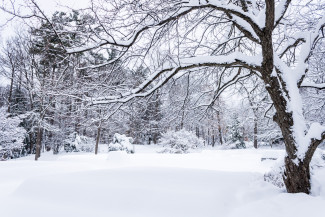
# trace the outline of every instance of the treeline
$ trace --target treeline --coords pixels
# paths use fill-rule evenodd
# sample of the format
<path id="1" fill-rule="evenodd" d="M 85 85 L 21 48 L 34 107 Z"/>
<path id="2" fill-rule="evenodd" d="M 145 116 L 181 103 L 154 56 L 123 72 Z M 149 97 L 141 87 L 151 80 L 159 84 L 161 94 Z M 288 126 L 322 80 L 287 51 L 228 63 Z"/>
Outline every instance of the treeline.
<path id="1" fill-rule="evenodd" d="M 163 87 L 154 91 L 147 97 L 139 97 L 128 100 L 106 103 L 93 101 L 93 99 L 112 97 L 135 87 L 144 82 L 151 73 L 145 62 L 132 62 L 122 58 L 116 61 L 117 57 L 122 56 L 124 51 L 116 48 L 112 45 L 106 49 L 94 50 L 80 53 L 66 52 L 71 48 L 91 42 L 91 35 L 106 31 L 99 26 L 94 28 L 94 17 L 74 11 L 70 13 L 55 12 L 50 20 L 40 20 L 36 27 L 31 27 L 6 40 L 1 48 L 0 65 L 1 79 L 8 81 L 0 89 L 1 123 L 8 123 L 2 126 L 2 135 L 0 143 L 0 158 L 5 159 L 14 158 L 29 154 L 35 154 L 36 161 L 40 156 L 42 151 L 52 151 L 54 155 L 64 150 L 71 151 L 71 142 L 79 136 L 91 138 L 94 146 L 100 143 L 109 143 L 115 132 L 132 136 L 137 144 L 147 144 L 158 143 L 161 134 L 167 130 L 176 130 L 185 129 L 194 133 L 205 140 L 207 146 L 226 145 L 239 141 L 253 142 L 256 148 L 260 145 L 269 145 L 281 143 L 281 133 L 272 120 L 274 109 L 262 83 L 257 79 L 251 78 L 239 82 L 234 86 L 234 90 L 221 95 L 211 105 L 210 98 L 214 96 L 212 90 L 219 83 L 214 80 L 217 74 L 224 73 L 223 69 L 205 72 L 201 71 L 202 76 L 194 75 L 189 71 L 170 81 Z"/>

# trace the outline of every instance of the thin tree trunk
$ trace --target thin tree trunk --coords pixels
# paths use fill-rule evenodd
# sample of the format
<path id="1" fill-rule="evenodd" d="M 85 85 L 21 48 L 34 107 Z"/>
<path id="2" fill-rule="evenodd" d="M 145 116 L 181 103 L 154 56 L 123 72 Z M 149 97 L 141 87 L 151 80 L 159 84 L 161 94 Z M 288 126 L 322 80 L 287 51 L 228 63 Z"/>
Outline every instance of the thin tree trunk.
<path id="1" fill-rule="evenodd" d="M 36 147 L 35 160 L 37 161 L 38 159 L 41 155 L 42 138 L 43 134 L 43 128 L 41 127 L 38 128 L 37 138 Z"/>
<path id="2" fill-rule="evenodd" d="M 221 112 L 217 111 L 217 115 L 218 127 L 219 141 L 222 146 L 223 144 L 222 131 L 221 126 L 221 122 L 220 113 Z"/>
<path id="3" fill-rule="evenodd" d="M 13 89 L 14 77 L 14 73 L 15 73 L 14 69 L 12 69 L 11 80 L 9 93 L 8 102 L 8 108 L 7 110 L 9 114 L 11 111 L 11 107 L 12 95 Z"/>
<path id="4" fill-rule="evenodd" d="M 213 133 L 212 138 L 212 147 L 214 147 L 215 143 L 215 135 Z"/>
<path id="5" fill-rule="evenodd" d="M 29 137 L 30 149 L 30 153 L 28 154 L 32 154 L 33 152 L 33 147 L 34 149 L 33 144 L 33 138 L 32 140 L 33 137 L 32 132 L 30 132 L 28 133 Z"/>
<path id="6" fill-rule="evenodd" d="M 98 126 L 97 135 L 95 149 L 95 155 L 99 154 L 98 153 L 98 149 L 100 137 L 101 127 L 101 125 Z"/>
<path id="7" fill-rule="evenodd" d="M 258 143 L 257 139 L 258 129 L 257 118 L 254 118 L 254 148 L 257 149 L 258 147 Z"/>

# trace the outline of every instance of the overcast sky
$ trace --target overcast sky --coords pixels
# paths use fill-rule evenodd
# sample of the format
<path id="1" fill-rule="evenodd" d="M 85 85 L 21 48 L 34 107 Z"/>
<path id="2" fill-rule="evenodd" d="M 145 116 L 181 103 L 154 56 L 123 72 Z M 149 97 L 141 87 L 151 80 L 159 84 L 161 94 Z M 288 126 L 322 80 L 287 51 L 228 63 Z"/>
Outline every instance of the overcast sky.
<path id="1" fill-rule="evenodd" d="M 67 10 L 67 8 L 66 7 L 62 7 L 62 5 L 67 6 L 74 9 L 85 8 L 88 4 L 89 0 L 36 0 L 36 1 L 41 8 L 46 14 L 50 16 L 52 14 L 56 11 L 63 10 Z M 5 39 L 9 37 L 15 33 L 15 31 L 19 30 L 19 26 L 23 25 L 21 20 L 17 19 L 14 20 L 9 23 L 5 21 L 11 16 L 9 16 L 2 11 L 0 9 L 0 43 L 4 43 Z M 0 75 L 0 87 L 3 86 L 7 86 L 9 83 L 9 79 L 5 78 Z M 18 5 L 26 0 L 16 0 L 16 4 Z M 0 1 L 0 4 L 4 3 L 8 3 L 11 1 L 7 0 L 2 0 L 4 1 Z M 27 10 L 26 13 L 28 12 Z"/>
<path id="2" fill-rule="evenodd" d="M 67 8 L 62 6 L 67 6 L 74 9 L 85 8 L 88 4 L 89 0 L 35 0 L 43 11 L 48 15 L 50 16 L 52 14 L 56 11 L 63 10 L 67 10 Z M 0 34 L 0 39 L 4 40 L 4 39 L 13 34 L 13 33 L 17 27 L 21 22 L 21 20 L 16 19 L 16 20 L 9 23 L 5 21 L 10 17 L 1 11 L 0 12 L 0 27 L 1 25 Z M 26 1 L 27 0 L 16 0 L 16 4 L 18 9 L 20 4 Z M 5 4 L 11 2 L 8 0 L 2 0 Z M 28 13 L 27 9 L 21 11 L 24 12 Z M 0 0 L 0 4 L 4 4 L 1 2 Z"/>

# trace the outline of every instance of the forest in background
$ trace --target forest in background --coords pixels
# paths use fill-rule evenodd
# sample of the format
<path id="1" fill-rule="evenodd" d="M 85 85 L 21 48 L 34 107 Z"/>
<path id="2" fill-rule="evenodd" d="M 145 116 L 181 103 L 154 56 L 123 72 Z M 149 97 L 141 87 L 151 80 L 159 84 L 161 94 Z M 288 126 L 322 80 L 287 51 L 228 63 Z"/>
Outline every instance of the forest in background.
<path id="1" fill-rule="evenodd" d="M 70 13 L 62 12 L 56 12 L 51 19 L 51 24 L 47 22 L 40 23 L 37 28 L 29 28 L 6 40 L 1 47 L 1 57 L 0 72 L 7 84 L 0 88 L 0 102 L 3 129 L 12 124 L 10 138 L 3 136 L 2 151 L 3 158 L 14 158 L 28 154 L 34 154 L 37 142 L 41 147 L 43 151 L 53 151 L 54 154 L 69 149 L 64 147 L 69 139 L 74 139 L 77 135 L 88 137 L 95 147 L 96 140 L 102 143 L 109 143 L 115 133 L 125 134 L 133 138 L 136 144 L 157 144 L 161 134 L 169 130 L 177 131 L 181 129 L 185 129 L 205 140 L 206 146 L 226 145 L 237 140 L 256 142 L 256 149 L 260 144 L 269 146 L 282 144 L 280 131 L 272 119 L 272 105 L 269 101 L 267 93 L 263 90 L 263 84 L 255 78 L 246 79 L 235 85 L 232 90 L 220 96 L 214 106 L 206 106 L 212 94 L 211 90 L 216 84 L 215 72 L 202 72 L 201 76 L 188 72 L 170 81 L 162 88 L 152 93 L 149 97 L 134 99 L 122 104 L 102 105 L 94 105 L 84 101 L 83 97 L 92 98 L 113 92 L 120 88 L 132 88 L 144 81 L 150 74 L 145 64 L 132 64 L 125 66 L 118 62 L 110 64 L 105 64 L 115 58 L 118 51 L 114 48 L 99 52 L 92 52 L 81 54 L 67 55 L 60 45 L 62 38 L 66 38 L 65 46 L 69 46 L 69 40 L 78 40 L 73 34 L 66 33 L 62 35 L 60 40 L 52 30 L 52 25 L 59 29 L 69 26 L 80 25 L 94 19 L 89 15 L 81 15 L 75 11 Z M 95 69 L 86 66 L 90 63 L 104 65 Z M 12 139 L 13 132 L 18 134 L 25 131 L 24 136 L 18 136 Z"/>
<path id="2" fill-rule="evenodd" d="M 184 129 L 204 139 L 207 146 L 227 145 L 231 143 L 251 141 L 256 149 L 262 145 L 284 144 L 286 150 L 284 179 L 288 192 L 309 192 L 310 182 L 309 164 L 316 149 L 325 138 L 324 115 L 324 49 L 324 4 L 322 0 L 309 2 L 285 0 L 236 0 L 224 1 L 220 0 L 202 1 L 198 0 L 142 1 L 125 0 L 121 1 L 90 1 L 89 9 L 66 12 L 56 12 L 48 17 L 34 0 L 29 0 L 23 6 L 30 10 L 28 15 L 20 13 L 15 4 L 2 4 L 1 9 L 16 19 L 22 19 L 27 26 L 5 41 L 1 49 L 0 72 L 10 83 L 1 88 L 1 95 L 3 139 L 1 150 L 8 159 L 35 153 L 36 161 L 43 151 L 52 151 L 56 154 L 69 145 L 69 141 L 82 138 L 95 144 L 109 142 L 116 132 L 135 138 L 135 143 L 149 144 L 158 142 L 163 133 L 169 130 L 176 131 Z"/>

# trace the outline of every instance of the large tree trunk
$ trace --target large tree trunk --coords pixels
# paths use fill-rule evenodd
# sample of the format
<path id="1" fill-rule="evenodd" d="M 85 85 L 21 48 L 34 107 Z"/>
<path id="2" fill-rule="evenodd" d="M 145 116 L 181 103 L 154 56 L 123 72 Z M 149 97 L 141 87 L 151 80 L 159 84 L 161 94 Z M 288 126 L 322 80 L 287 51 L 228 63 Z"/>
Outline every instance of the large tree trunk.
<path id="1" fill-rule="evenodd" d="M 274 103 L 276 113 L 273 118 L 275 122 L 279 125 L 282 133 L 285 145 L 287 155 L 285 159 L 284 181 L 286 188 L 289 193 L 310 193 L 310 175 L 309 166 L 311 158 L 305 157 L 303 161 L 299 160 L 297 156 L 297 142 L 294 137 L 293 127 L 294 123 L 292 112 L 288 112 L 286 99 L 284 97 L 285 93 L 282 92 L 280 86 L 279 82 L 277 78 L 271 77 L 269 80 L 270 87 L 266 87 Z"/>
<path id="2" fill-rule="evenodd" d="M 309 194 L 311 189 L 310 176 L 310 163 L 314 154 L 314 153 L 319 145 L 325 138 L 325 133 L 323 133 L 321 138 L 320 140 L 312 139 L 309 147 L 307 151 L 303 160 L 304 161 L 299 161 L 297 157 L 294 162 L 294 160 L 289 158 L 289 154 L 285 159 L 285 167 L 284 176 L 283 178 L 288 192 L 291 193 L 304 193 Z"/>
<path id="3" fill-rule="evenodd" d="M 303 160 L 299 159 L 297 155 L 297 142 L 294 137 L 293 127 L 294 123 L 292 113 L 287 111 L 287 103 L 282 94 L 277 91 L 271 91 L 272 87 L 268 89 L 268 91 L 273 101 L 276 109 L 276 113 L 274 117 L 274 121 L 278 124 L 281 130 L 283 137 L 285 145 L 287 155 L 285 158 L 285 162 L 284 181 L 286 188 L 289 193 L 310 193 L 310 176 L 309 165 L 313 154 L 316 149 L 317 145 L 316 143 L 310 147 L 308 152 Z M 278 80 L 276 85 L 279 85 Z M 276 84 L 272 82 L 274 86 Z"/>
<path id="4" fill-rule="evenodd" d="M 277 72 L 278 76 L 272 76 L 273 70 L 276 70 L 274 64 L 274 53 L 272 39 L 272 35 L 275 18 L 275 4 L 274 0 L 266 1 L 266 16 L 267 17 L 261 41 L 263 57 L 262 68 L 262 76 L 268 92 L 273 101 L 276 112 L 274 120 L 280 127 L 284 140 L 287 155 L 285 159 L 285 163 L 284 182 L 289 193 L 310 193 L 310 176 L 309 165 L 311 157 L 304 158 L 302 163 L 297 156 L 297 142 L 294 136 L 294 122 L 292 113 L 289 108 L 287 100 L 292 100 L 288 90 L 287 89 L 286 84 L 282 79 L 281 75 L 283 72 Z"/>
<path id="5" fill-rule="evenodd" d="M 311 185 L 310 184 L 310 174 L 309 163 L 299 162 L 297 165 L 294 161 L 288 157 L 286 157 L 285 160 L 285 170 L 283 179 L 288 193 L 304 193 L 309 194 L 310 192 Z"/>

